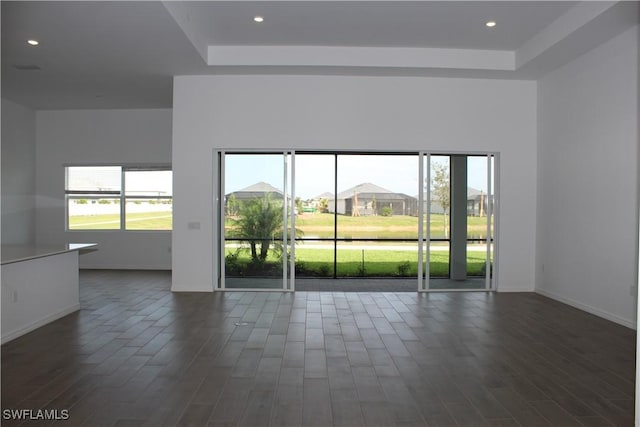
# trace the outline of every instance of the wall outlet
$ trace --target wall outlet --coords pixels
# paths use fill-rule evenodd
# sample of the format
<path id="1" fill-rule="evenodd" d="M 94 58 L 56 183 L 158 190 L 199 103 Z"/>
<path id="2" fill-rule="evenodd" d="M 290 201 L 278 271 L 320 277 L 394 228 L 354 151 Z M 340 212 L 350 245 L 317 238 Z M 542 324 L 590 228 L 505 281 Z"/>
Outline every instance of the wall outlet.
<path id="1" fill-rule="evenodd" d="M 636 294 L 636 287 L 635 285 L 631 285 L 630 288 L 630 294 L 631 296 L 635 296 Z"/>
<path id="2" fill-rule="evenodd" d="M 188 229 L 193 230 L 199 230 L 200 228 L 200 222 L 196 222 L 194 221 L 192 222 L 188 222 L 187 227 Z"/>
<path id="3" fill-rule="evenodd" d="M 172 248 L 170 245 L 168 248 L 168 252 L 171 253 L 172 252 Z"/>
<path id="4" fill-rule="evenodd" d="M 12 295 L 12 299 L 13 303 L 16 303 L 18 300 L 18 295 L 17 290 L 13 290 Z"/>

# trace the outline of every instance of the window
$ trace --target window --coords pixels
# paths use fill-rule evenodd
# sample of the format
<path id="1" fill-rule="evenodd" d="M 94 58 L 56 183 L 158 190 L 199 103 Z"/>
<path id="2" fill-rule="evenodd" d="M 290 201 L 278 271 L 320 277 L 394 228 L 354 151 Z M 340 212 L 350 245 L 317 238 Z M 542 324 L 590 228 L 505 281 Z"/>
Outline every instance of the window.
<path id="1" fill-rule="evenodd" d="M 172 172 L 169 167 L 88 166 L 68 166 L 66 172 L 67 230 L 172 230 Z"/>
<path id="2" fill-rule="evenodd" d="M 495 246 L 495 153 L 454 154 L 423 152 L 240 152 L 222 152 L 218 153 L 218 177 L 214 176 L 217 193 L 217 223 L 220 239 L 215 248 L 218 259 L 218 287 L 228 289 L 295 289 L 296 280 L 301 279 L 305 290 L 318 290 L 316 278 L 382 277 L 386 278 L 419 279 L 414 284 L 422 291 L 437 289 L 492 289 Z"/>

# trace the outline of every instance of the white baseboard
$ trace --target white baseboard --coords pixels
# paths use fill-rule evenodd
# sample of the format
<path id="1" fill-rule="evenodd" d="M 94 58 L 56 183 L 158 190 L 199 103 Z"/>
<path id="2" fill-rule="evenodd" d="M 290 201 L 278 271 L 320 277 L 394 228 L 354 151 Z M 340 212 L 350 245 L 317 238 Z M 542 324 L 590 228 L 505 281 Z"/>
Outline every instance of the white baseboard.
<path id="1" fill-rule="evenodd" d="M 80 304 L 75 304 L 67 308 L 35 321 L 23 327 L 13 331 L 9 332 L 1 336 L 1 343 L 3 344 L 28 333 L 38 328 L 74 312 L 80 310 Z"/>
<path id="2" fill-rule="evenodd" d="M 496 292 L 501 293 L 529 293 L 534 292 L 533 289 L 512 288 L 505 288 L 501 287 L 496 290 Z"/>
<path id="3" fill-rule="evenodd" d="M 547 297 L 566 304 L 589 313 L 613 322 L 635 330 L 636 328 L 636 323 L 634 322 L 616 315 L 569 298 L 564 297 L 536 287 L 535 292 Z"/>

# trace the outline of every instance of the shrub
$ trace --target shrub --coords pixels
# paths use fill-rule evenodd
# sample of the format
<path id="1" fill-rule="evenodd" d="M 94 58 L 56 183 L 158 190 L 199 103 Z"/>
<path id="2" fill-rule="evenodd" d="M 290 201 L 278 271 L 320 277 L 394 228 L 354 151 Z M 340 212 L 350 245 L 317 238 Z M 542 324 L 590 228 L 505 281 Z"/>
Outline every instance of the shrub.
<path id="1" fill-rule="evenodd" d="M 393 214 L 393 210 L 391 207 L 387 206 L 381 209 L 381 216 L 387 217 L 391 217 Z"/>
<path id="2" fill-rule="evenodd" d="M 318 270 L 320 276 L 325 277 L 329 277 L 331 274 L 331 267 L 327 264 L 321 264 Z"/>
<path id="3" fill-rule="evenodd" d="M 398 276 L 402 276 L 402 277 L 410 275 L 409 274 L 409 272 L 411 267 L 411 263 L 409 261 L 405 261 L 403 262 L 397 266 L 397 272 Z"/>
<path id="4" fill-rule="evenodd" d="M 225 256 L 225 269 L 227 274 L 231 276 L 238 276 L 242 275 L 243 270 L 242 265 L 239 261 L 240 250 Z"/>

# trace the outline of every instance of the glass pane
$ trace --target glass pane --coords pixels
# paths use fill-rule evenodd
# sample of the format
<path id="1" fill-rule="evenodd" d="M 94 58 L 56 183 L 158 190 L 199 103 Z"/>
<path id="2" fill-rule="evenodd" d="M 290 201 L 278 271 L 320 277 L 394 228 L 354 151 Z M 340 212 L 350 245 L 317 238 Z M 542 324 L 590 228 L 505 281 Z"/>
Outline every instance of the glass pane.
<path id="1" fill-rule="evenodd" d="M 127 230 L 172 230 L 172 199 L 165 198 L 151 199 L 141 199 L 127 198 L 125 208 L 125 222 Z"/>
<path id="2" fill-rule="evenodd" d="M 402 239 L 415 240 L 418 236 L 418 155 L 339 155 L 338 160 L 338 193 L 335 201 L 330 202 L 331 208 L 338 211 L 338 238 L 353 239 Z"/>
<path id="3" fill-rule="evenodd" d="M 307 278 L 327 278 L 334 277 L 334 244 L 333 240 L 335 232 L 334 221 L 334 214 L 329 211 L 329 201 L 334 199 L 335 179 L 335 156 L 319 154 L 296 154 L 295 158 L 296 226 L 296 277 Z"/>
<path id="4" fill-rule="evenodd" d="M 467 175 L 468 179 L 467 188 L 467 274 L 471 277 L 484 277 L 486 270 L 486 255 L 488 202 L 489 202 L 487 183 L 487 175 L 488 169 L 487 156 L 468 156 L 467 161 L 468 168 Z M 485 282 L 481 286 L 485 288 Z"/>
<path id="5" fill-rule="evenodd" d="M 334 277 L 334 251 L 333 242 L 313 240 L 297 240 L 295 251 L 296 265 L 295 269 L 297 278 L 307 278 L 311 277 L 324 278 L 330 278 Z"/>
<path id="6" fill-rule="evenodd" d="M 492 226 L 492 218 L 488 217 L 492 206 L 492 186 L 489 187 L 488 177 L 489 167 L 487 155 L 452 155 L 450 156 L 431 156 L 428 181 L 430 193 L 429 201 L 431 242 L 428 257 L 425 253 L 423 260 L 429 259 L 429 267 L 425 266 L 424 272 L 429 271 L 430 276 L 429 289 L 485 289 L 487 269 L 487 241 L 491 231 L 487 229 L 488 220 Z"/>
<path id="7" fill-rule="evenodd" d="M 403 278 L 416 277 L 418 269 L 417 242 L 392 242 L 370 241 L 361 241 L 357 242 L 342 242 L 338 244 L 337 271 L 339 277 L 370 277 Z"/>
<path id="8" fill-rule="evenodd" d="M 79 197 L 77 198 L 68 198 L 68 230 L 105 230 L 120 229 L 120 198 L 85 198 Z"/>
<path id="9" fill-rule="evenodd" d="M 431 156 L 430 187 L 431 198 L 427 206 L 430 211 L 430 227 L 431 239 L 449 239 L 450 235 L 450 156 Z"/>
<path id="10" fill-rule="evenodd" d="M 296 239 L 332 239 L 334 235 L 334 215 L 330 212 L 329 203 L 334 200 L 335 176 L 335 159 L 333 155 L 309 154 L 296 154 L 295 158 L 296 166 L 295 186 L 297 211 L 296 222 Z"/>
<path id="11" fill-rule="evenodd" d="M 125 171 L 125 196 L 141 196 L 168 197 L 172 196 L 172 171 L 168 170 L 143 170 L 137 171 Z"/>
<path id="12" fill-rule="evenodd" d="M 283 289 L 283 284 L 283 214 L 283 204 L 285 200 L 284 181 L 284 156 L 280 154 L 228 154 L 224 156 L 225 168 L 224 184 L 225 236 L 224 248 L 225 258 L 225 288 L 260 288 Z"/>
<path id="13" fill-rule="evenodd" d="M 93 191 L 97 192 L 108 191 L 121 191 L 121 167 L 117 166 L 100 166 L 78 167 L 66 167 L 67 175 L 66 190 L 73 191 Z"/>
<path id="14" fill-rule="evenodd" d="M 450 269 L 449 262 L 450 264 L 450 247 L 449 242 L 432 242 L 430 249 L 430 266 L 429 264 L 430 277 L 435 278 L 448 278 Z"/>

